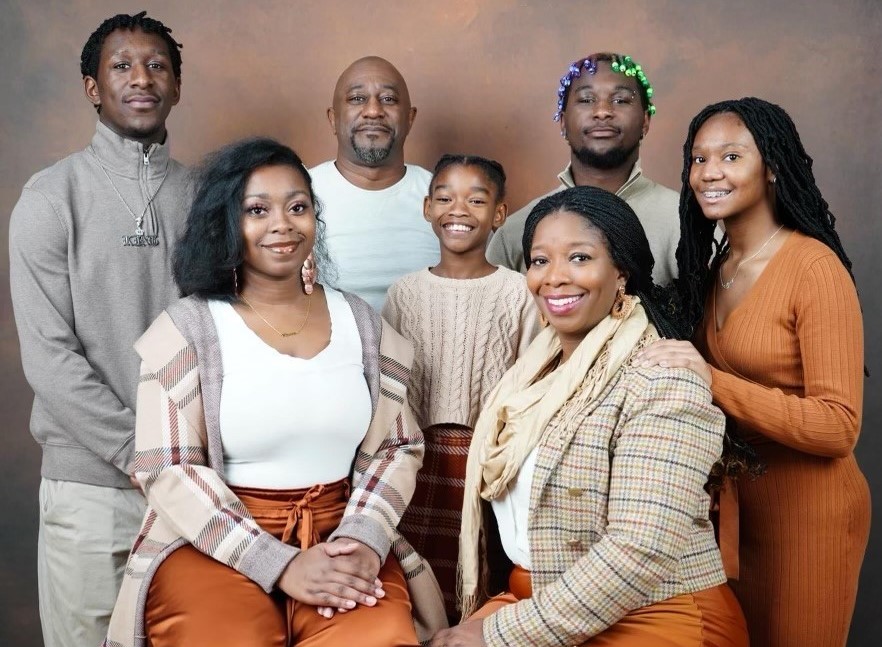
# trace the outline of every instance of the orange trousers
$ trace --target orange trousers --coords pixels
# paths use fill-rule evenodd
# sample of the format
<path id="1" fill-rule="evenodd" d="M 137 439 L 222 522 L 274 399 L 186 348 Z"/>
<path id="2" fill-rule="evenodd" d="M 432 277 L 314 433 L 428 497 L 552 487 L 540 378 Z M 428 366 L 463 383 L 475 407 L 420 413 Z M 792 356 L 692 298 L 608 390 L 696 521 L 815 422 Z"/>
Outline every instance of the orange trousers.
<path id="1" fill-rule="evenodd" d="M 747 647 L 749 643 L 745 620 L 740 607 L 733 593 L 725 583 L 705 590 L 678 596 L 632 611 L 609 628 L 585 642 L 580 647 Z M 509 578 L 509 592 L 493 597 L 468 620 L 486 618 L 500 608 L 532 596 L 530 573 L 517 565 Z"/>
<path id="2" fill-rule="evenodd" d="M 406 582 L 398 562 L 390 555 L 378 574 L 386 595 L 373 607 L 361 606 L 328 620 L 319 615 L 315 607 L 294 601 L 277 590 L 268 595 L 257 584 L 233 569 L 187 545 L 173 552 L 159 567 L 150 584 L 145 613 L 148 643 L 152 647 L 290 647 L 334 647 L 342 645 L 418 647 Z M 232 488 L 261 527 L 281 540 L 306 548 L 326 539 L 342 519 L 349 493 L 348 480 L 301 490 L 265 490 L 253 488 Z"/>

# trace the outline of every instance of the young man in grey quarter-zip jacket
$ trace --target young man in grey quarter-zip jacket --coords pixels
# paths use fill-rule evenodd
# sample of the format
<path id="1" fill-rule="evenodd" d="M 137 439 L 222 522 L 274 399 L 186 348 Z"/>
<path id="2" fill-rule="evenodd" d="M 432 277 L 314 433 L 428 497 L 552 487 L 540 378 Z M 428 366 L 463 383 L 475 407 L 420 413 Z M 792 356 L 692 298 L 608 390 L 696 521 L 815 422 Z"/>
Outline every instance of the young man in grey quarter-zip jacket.
<path id="1" fill-rule="evenodd" d="M 103 22 L 86 43 L 80 59 L 86 97 L 99 112 L 97 130 L 88 147 L 37 173 L 27 182 L 11 217 L 9 234 L 11 291 L 24 371 L 35 395 L 29 428 L 42 448 L 38 573 L 41 622 L 46 647 L 96 645 L 103 641 L 128 554 L 139 528 L 144 508 L 143 498 L 130 479 L 130 462 L 134 454 L 135 400 L 139 363 L 131 346 L 157 315 L 178 296 L 171 275 L 172 248 L 183 229 L 190 200 L 190 180 L 185 168 L 170 158 L 165 125 L 167 116 L 180 97 L 180 47 L 163 24 L 142 14 L 120 14 Z"/>

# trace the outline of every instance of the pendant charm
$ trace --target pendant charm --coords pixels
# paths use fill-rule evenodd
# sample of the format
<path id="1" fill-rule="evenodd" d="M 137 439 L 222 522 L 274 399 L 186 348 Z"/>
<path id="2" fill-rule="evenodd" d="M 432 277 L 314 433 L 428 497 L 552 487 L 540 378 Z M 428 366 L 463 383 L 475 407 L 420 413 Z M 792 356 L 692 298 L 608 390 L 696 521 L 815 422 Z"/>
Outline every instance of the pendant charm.
<path id="1" fill-rule="evenodd" d="M 122 242 L 124 247 L 155 247 L 159 245 L 159 235 L 146 235 L 142 233 L 137 233 L 131 236 L 126 235 L 122 236 Z"/>

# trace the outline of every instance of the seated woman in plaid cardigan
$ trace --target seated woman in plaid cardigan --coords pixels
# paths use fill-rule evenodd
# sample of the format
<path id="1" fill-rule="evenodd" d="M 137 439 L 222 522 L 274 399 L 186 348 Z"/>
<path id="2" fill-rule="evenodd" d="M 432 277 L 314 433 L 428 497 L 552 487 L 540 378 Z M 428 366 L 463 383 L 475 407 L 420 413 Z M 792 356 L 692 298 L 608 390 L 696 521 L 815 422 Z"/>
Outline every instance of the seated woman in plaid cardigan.
<path id="1" fill-rule="evenodd" d="M 135 345 L 142 359 L 137 408 L 135 472 L 149 503 L 143 526 L 132 551 L 105 645 L 111 646 L 338 645 L 414 646 L 446 624 L 439 590 L 430 569 L 398 533 L 397 524 L 411 496 L 423 453 L 423 439 L 408 407 L 406 389 L 413 351 L 362 299 L 313 283 L 306 259 L 325 260 L 318 207 L 306 169 L 293 150 L 266 138 L 232 144 L 218 152 L 205 167 L 175 259 L 174 276 L 184 297 L 161 315 Z"/>
<path id="2" fill-rule="evenodd" d="M 660 336 L 678 336 L 679 325 L 664 308 L 669 302 L 650 277 L 654 262 L 644 233 L 632 209 L 615 195 L 593 187 L 575 187 L 538 202 L 527 219 L 523 241 L 528 286 L 548 324 L 492 392 L 477 423 L 469 454 L 460 548 L 459 594 L 465 623 L 437 634 L 431 646 L 591 645 L 598 646 L 745 647 L 748 643 L 744 617 L 726 581 L 709 516 L 710 499 L 705 487 L 712 466 L 722 453 L 725 417 L 713 406 L 706 382 L 688 369 L 643 368 L 634 361 L 635 353 Z M 505 554 L 514 566 L 502 593 L 489 600 L 488 572 L 499 572 L 484 558 L 497 535 Z M 492 509 L 484 516 L 483 501 Z"/>

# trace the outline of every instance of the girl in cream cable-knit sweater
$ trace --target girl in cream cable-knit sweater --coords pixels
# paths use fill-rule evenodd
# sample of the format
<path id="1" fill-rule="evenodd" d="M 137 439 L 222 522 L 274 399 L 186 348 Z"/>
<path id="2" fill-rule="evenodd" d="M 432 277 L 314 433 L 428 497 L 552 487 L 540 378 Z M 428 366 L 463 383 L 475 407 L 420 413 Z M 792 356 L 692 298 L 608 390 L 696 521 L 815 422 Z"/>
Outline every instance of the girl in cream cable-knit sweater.
<path id="1" fill-rule="evenodd" d="M 440 240 L 441 259 L 438 265 L 404 276 L 390 288 L 382 316 L 415 345 L 415 355 L 409 390 L 410 404 L 425 435 L 426 451 L 423 466 L 417 477 L 417 488 L 399 529 L 430 562 L 444 594 L 448 616 L 455 619 L 455 579 L 466 461 L 474 423 L 488 394 L 533 338 L 538 328 L 535 306 L 521 274 L 486 262 L 485 251 L 492 231 L 502 225 L 507 214 L 504 171 L 500 163 L 479 157 L 444 155 L 437 164 L 424 205 L 424 215 Z"/>

